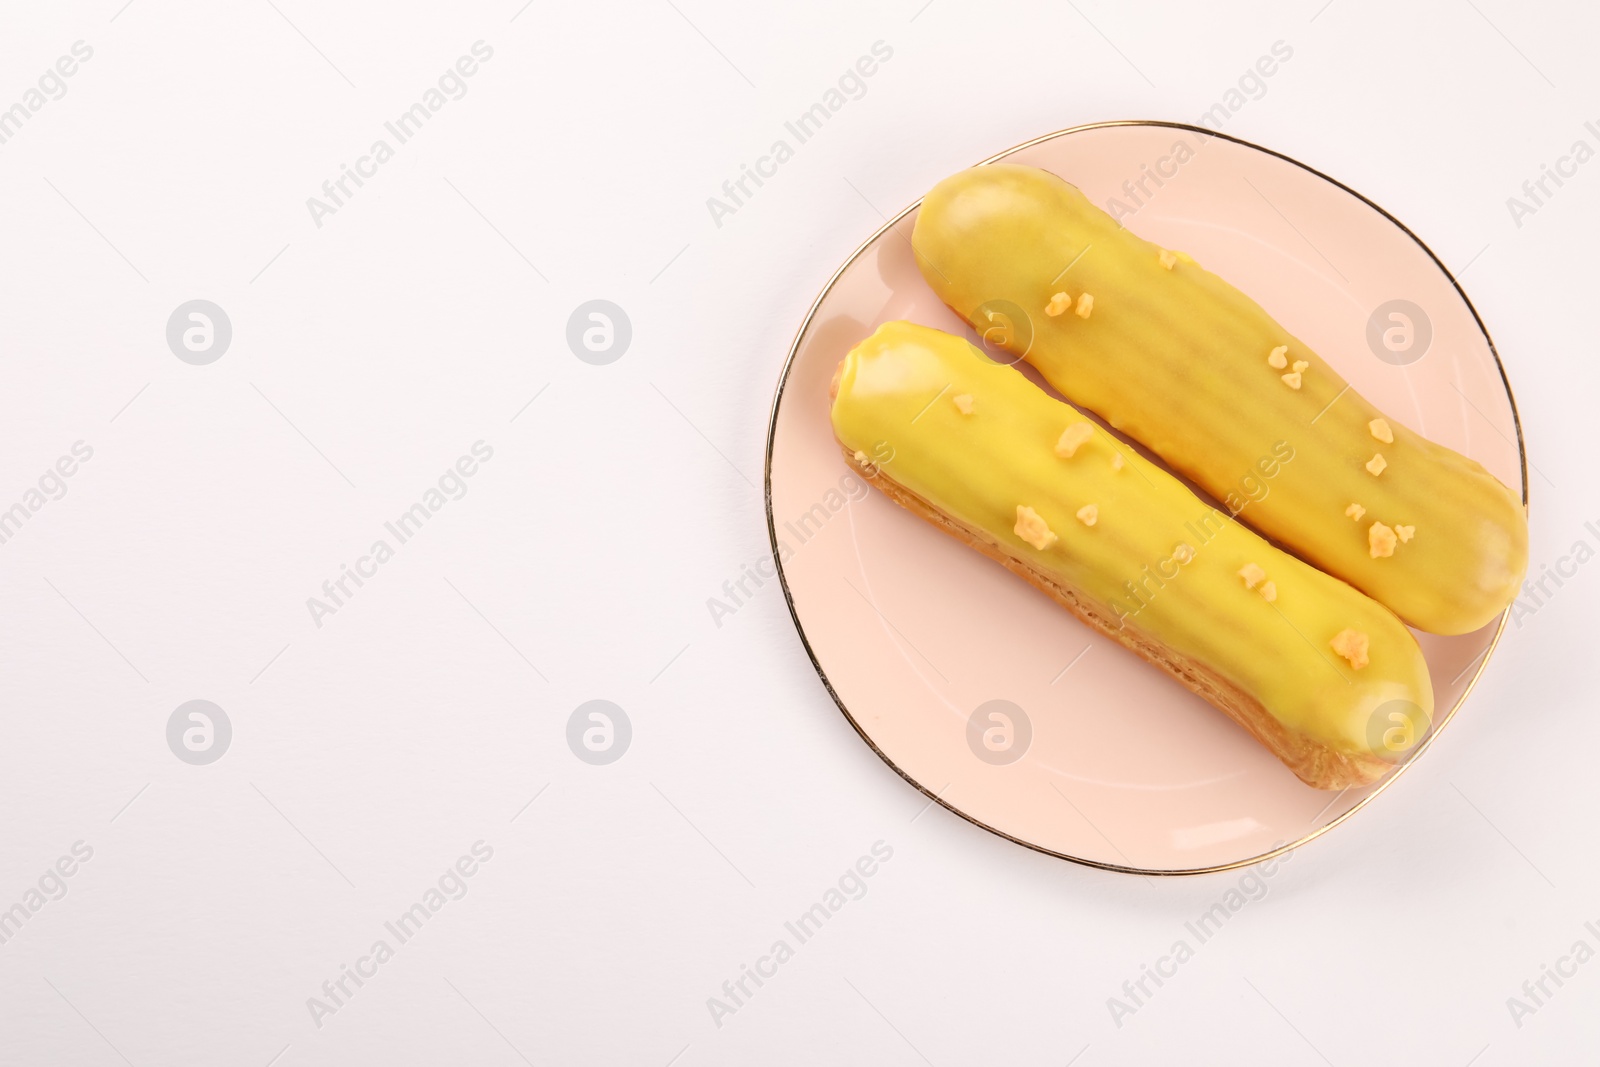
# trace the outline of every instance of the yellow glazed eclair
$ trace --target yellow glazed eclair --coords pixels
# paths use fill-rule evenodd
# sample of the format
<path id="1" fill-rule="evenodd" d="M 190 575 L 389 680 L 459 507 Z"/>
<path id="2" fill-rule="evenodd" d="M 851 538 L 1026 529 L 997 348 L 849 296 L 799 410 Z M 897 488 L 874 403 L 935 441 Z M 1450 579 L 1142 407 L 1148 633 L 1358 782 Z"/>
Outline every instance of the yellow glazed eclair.
<path id="1" fill-rule="evenodd" d="M 1477 463 L 1389 419 L 1249 297 L 1179 252 L 1164 249 L 1129 232 L 1071 185 L 1045 170 L 996 163 L 961 172 L 936 185 L 922 203 L 912 239 L 923 276 L 945 303 L 994 340 L 1027 359 L 1066 398 L 1095 412 L 1224 502 L 1276 442 L 1289 442 L 1297 457 L 1240 518 L 1308 561 L 1366 592 L 1420 629 L 1443 634 L 1467 633 L 1490 622 L 1514 600 L 1527 567 L 1527 515 L 1519 497 Z M 992 329 L 1009 308 L 1020 309 L 1027 321 Z"/>
<path id="2" fill-rule="evenodd" d="M 1204 502 L 1173 476 L 1127 447 L 1077 410 L 1049 396 L 1015 370 L 994 363 L 961 337 L 906 322 L 889 322 L 847 353 L 832 384 L 831 425 L 848 461 L 895 502 L 1027 580 L 1095 629 L 1122 644 L 1234 718 L 1310 786 L 1337 790 L 1374 781 L 1421 739 L 1431 719 L 1433 700 L 1429 675 L 1417 641 L 1393 613 L 1355 589 L 1287 554 Z"/>

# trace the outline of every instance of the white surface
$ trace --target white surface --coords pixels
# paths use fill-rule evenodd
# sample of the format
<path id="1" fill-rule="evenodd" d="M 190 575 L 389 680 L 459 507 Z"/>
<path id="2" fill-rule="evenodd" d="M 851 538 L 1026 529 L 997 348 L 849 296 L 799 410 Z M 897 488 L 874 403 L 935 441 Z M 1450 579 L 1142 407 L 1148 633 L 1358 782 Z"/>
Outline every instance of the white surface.
<path id="1" fill-rule="evenodd" d="M 1278 39 L 1295 54 L 1223 128 L 1332 173 L 1397 214 L 1462 275 L 1513 376 L 1534 462 L 1534 570 L 1599 541 L 1592 313 L 1600 162 L 1591 162 L 1518 228 L 1505 200 L 1591 131 L 1596 15 L 1573 4 L 1139 5 L 822 4 L 778 11 L 705 2 L 425 6 L 115 1 L 9 8 L 0 29 L 0 109 L 81 39 L 95 54 L 0 150 L 1 509 L 81 439 L 95 455 L 0 551 L 1 909 L 81 840 L 94 854 L 0 951 L 0 1062 L 21 1064 L 680 1063 L 1132 1064 L 1176 1056 L 1202 1063 L 1570 1063 L 1600 1039 L 1600 963 L 1588 962 L 1518 1027 L 1506 1002 L 1581 939 L 1600 950 L 1592 652 L 1598 568 L 1586 564 L 1505 639 L 1477 693 L 1430 755 L 1366 814 L 1292 856 L 1204 945 L 1185 929 L 1243 877 L 1152 881 L 1086 870 L 1017 848 L 925 803 L 860 742 L 817 683 L 773 582 L 718 627 L 705 602 L 767 550 L 758 484 L 771 388 L 799 318 L 831 271 L 881 221 L 946 173 L 1040 132 L 1113 117 L 1198 118 Z M 453 100 L 320 230 L 304 205 L 480 39 L 495 52 Z M 494 458 L 335 615 L 314 626 L 305 603 L 480 439 Z M 715 225 L 705 203 L 881 39 L 893 58 L 735 214 Z M 307 1004 L 480 838 L 494 857 L 336 1013 L 314 1024 Z M 633 320 L 632 347 L 608 367 L 580 363 L 564 342 L 568 314 L 592 297 L 616 301 Z M 567 716 L 590 698 L 615 700 L 632 718 L 632 748 L 611 766 L 586 766 L 566 746 Z M 233 347 L 209 367 L 180 363 L 163 337 L 172 309 L 200 297 L 230 313 Z M 179 762 L 164 740 L 172 709 L 199 697 L 228 711 L 232 748 L 205 768 Z M 894 854 L 806 945 L 784 930 L 880 839 Z M 782 937 L 796 954 L 719 1028 L 706 1001 Z M 1182 938 L 1195 956 L 1119 1026 L 1107 1001 Z"/>

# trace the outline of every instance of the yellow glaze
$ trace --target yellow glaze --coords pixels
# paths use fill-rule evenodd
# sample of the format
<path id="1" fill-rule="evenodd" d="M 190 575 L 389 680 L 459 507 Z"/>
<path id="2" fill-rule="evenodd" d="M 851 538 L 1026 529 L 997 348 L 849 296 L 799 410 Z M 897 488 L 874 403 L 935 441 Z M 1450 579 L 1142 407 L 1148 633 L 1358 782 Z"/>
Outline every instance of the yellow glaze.
<path id="1" fill-rule="evenodd" d="M 912 239 L 924 277 L 946 304 L 1002 344 L 1009 342 L 1066 398 L 1094 411 L 1228 506 L 1253 494 L 1252 470 L 1280 441 L 1289 443 L 1297 457 L 1240 516 L 1305 559 L 1368 593 L 1420 629 L 1445 634 L 1470 632 L 1490 622 L 1514 600 L 1527 567 L 1527 516 L 1518 496 L 1474 461 L 1424 438 L 1381 412 L 1249 297 L 1191 260 L 1135 236 L 1056 175 L 1035 168 L 998 163 L 961 172 L 938 184 L 922 203 Z M 1372 522 L 1413 527 L 1416 535 L 1388 556 L 1372 556 L 1367 531 Z M 1061 292 L 1094 296 L 1092 318 L 1044 313 Z M 1002 331 L 979 309 L 993 301 L 1007 301 L 1023 311 L 1029 321 Z M 1345 517 L 1353 503 L 1365 510 L 1364 522 Z"/>
<path id="2" fill-rule="evenodd" d="M 1345 584 L 1285 553 L 1194 495 L 1186 486 L 1068 405 L 1050 397 L 1014 369 L 995 364 L 962 338 L 906 322 L 889 322 L 851 350 L 841 369 L 831 420 L 840 444 L 859 455 L 891 456 L 876 464 L 881 473 L 926 502 L 1098 603 L 1105 615 L 1208 667 L 1253 697 L 1286 728 L 1342 753 L 1393 759 L 1421 738 L 1434 707 L 1430 679 L 1416 639 L 1392 612 Z M 1347 628 L 1369 635 L 1370 663 L 1356 671 L 1330 645 Z M 1410 721 L 1422 724 L 1413 740 L 1395 741 L 1389 701 L 1408 701 Z M 1019 534 L 1019 508 L 1031 509 L 1053 535 L 1036 548 Z M 1057 454 L 1063 431 L 1083 423 L 1093 432 L 1067 458 Z M 974 397 L 973 413 L 963 416 L 946 398 L 955 393 Z M 1092 526 L 1079 519 L 1079 510 L 1092 503 L 1097 513 Z"/>

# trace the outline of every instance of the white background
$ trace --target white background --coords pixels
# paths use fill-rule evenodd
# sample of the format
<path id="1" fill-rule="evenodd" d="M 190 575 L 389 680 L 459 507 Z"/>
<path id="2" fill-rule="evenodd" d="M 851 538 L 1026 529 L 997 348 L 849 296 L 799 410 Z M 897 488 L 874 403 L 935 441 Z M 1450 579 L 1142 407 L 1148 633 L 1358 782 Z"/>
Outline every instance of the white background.
<path id="1" fill-rule="evenodd" d="M 1106 118 L 1198 119 L 1279 39 L 1294 55 L 1225 128 L 1333 174 L 1403 218 L 1462 277 L 1510 368 L 1533 460 L 1533 571 L 1600 539 L 1593 410 L 1600 162 L 1589 163 L 1519 228 L 1505 202 L 1599 120 L 1593 9 L 1490 1 L 1177 4 L 818 3 L 782 9 L 706 1 L 318 5 L 299 0 L 102 0 L 7 7 L 0 25 L 0 109 L 82 39 L 94 56 L 0 151 L 0 509 L 81 439 L 95 455 L 0 551 L 0 909 L 81 840 L 94 855 L 0 950 L 0 1061 L 9 1064 L 737 1064 L 1496 1063 L 1579 1062 L 1600 1040 L 1600 962 L 1589 962 L 1519 1027 L 1506 1001 L 1600 922 L 1593 644 L 1600 568 L 1587 565 L 1507 635 L 1475 695 L 1426 759 L 1357 819 L 1297 852 L 1139 1011 L 1116 1022 L 1107 1005 L 1242 876 L 1149 880 L 1075 867 L 989 835 L 926 801 L 864 746 L 817 682 L 774 584 L 717 627 L 705 602 L 767 549 L 759 486 L 770 394 L 795 327 L 830 272 L 882 221 L 950 172 L 1038 133 Z M 335 615 L 314 626 L 306 603 L 480 438 L 495 458 Z M 305 203 L 481 38 L 494 57 L 340 212 L 314 225 Z M 336 1013 L 314 1024 L 307 1002 L 480 838 L 494 858 Z M 707 1002 L 880 839 L 894 858 L 736 1014 L 714 1023 Z M 705 203 L 880 40 L 894 56 L 745 206 L 716 226 Z M 172 309 L 200 297 L 227 309 L 233 346 L 209 367 L 180 363 L 163 336 Z M 620 762 L 589 767 L 567 749 L 566 718 L 593 697 L 622 705 L 635 734 Z M 594 297 L 626 308 L 634 341 L 617 363 L 591 367 L 567 350 L 567 316 Z M 172 709 L 200 697 L 225 708 L 235 736 L 220 762 L 187 766 L 165 744 Z"/>

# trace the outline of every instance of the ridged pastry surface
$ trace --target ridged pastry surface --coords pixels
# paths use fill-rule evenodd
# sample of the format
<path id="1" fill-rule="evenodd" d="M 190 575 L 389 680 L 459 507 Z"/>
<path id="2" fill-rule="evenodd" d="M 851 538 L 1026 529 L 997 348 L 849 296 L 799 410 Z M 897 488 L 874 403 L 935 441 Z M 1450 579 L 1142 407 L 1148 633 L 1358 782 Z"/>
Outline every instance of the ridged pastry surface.
<path id="1" fill-rule="evenodd" d="M 958 173 L 933 188 L 920 207 L 913 240 L 922 274 L 943 301 L 981 331 L 994 327 L 984 308 L 1002 300 L 1022 310 L 1028 328 L 993 333 L 1000 343 L 1010 342 L 1065 398 L 1093 411 L 1219 499 L 1226 499 L 1261 456 L 1286 441 L 1297 453 L 1264 499 L 1241 514 L 1244 521 L 1322 569 L 1360 588 L 1421 629 L 1443 634 L 1469 633 L 1491 621 L 1516 598 L 1528 563 L 1526 511 L 1517 495 L 1474 461 L 1419 435 L 1366 400 L 1326 362 L 1245 294 L 1183 254 L 1140 239 L 1057 176 L 1036 168 L 997 163 Z"/>
<path id="2" fill-rule="evenodd" d="M 1373 725 L 1394 700 L 1418 709 L 1423 727 L 1432 713 L 1432 685 L 1417 641 L 1393 613 L 1352 587 L 1277 549 L 1077 411 L 1046 394 L 1015 369 L 996 364 L 963 339 L 916 324 L 891 321 L 851 350 L 839 368 L 830 415 L 837 439 L 870 480 L 885 479 L 1033 573 L 1031 579 L 1070 593 L 1147 659 L 1155 646 L 1173 667 L 1186 665 L 1225 682 L 1246 703 L 1258 704 L 1284 730 L 1346 758 L 1393 760 L 1411 744 L 1378 744 Z M 1366 662 L 1357 669 L 1336 647 L 1345 633 L 1361 634 Z M 1278 478 L 1300 458 L 1269 446 L 1263 468 Z"/>

